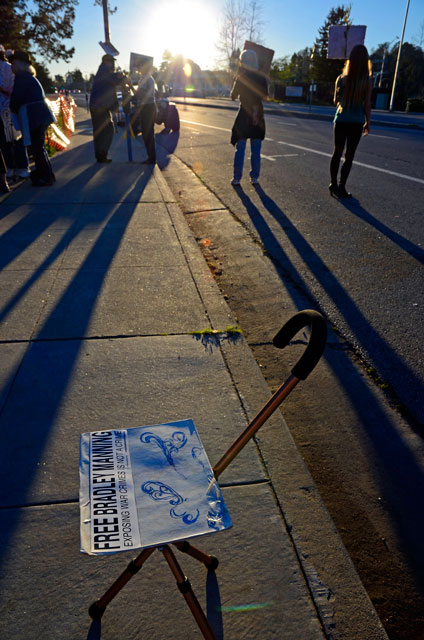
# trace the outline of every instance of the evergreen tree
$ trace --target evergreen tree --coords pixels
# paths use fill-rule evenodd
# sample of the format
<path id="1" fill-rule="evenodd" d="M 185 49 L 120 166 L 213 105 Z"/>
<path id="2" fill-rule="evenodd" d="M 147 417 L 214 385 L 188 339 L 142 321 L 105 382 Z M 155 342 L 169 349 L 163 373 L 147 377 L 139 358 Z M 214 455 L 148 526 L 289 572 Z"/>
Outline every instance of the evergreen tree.
<path id="1" fill-rule="evenodd" d="M 1 0 L 0 7 L 0 41 L 5 48 L 25 50 L 41 58 L 46 61 L 61 60 L 69 61 L 74 52 L 74 48 L 66 48 L 62 41 L 73 37 L 73 24 L 75 16 L 75 7 L 79 0 Z"/>
<path id="2" fill-rule="evenodd" d="M 340 5 L 331 9 L 326 19 L 324 24 L 319 30 L 319 34 L 315 42 L 311 66 L 311 71 L 314 81 L 319 83 L 334 82 L 341 72 L 344 62 L 340 60 L 327 59 L 328 50 L 329 32 L 329 27 L 333 25 L 351 25 L 352 23 L 350 15 L 351 11 L 351 5 Z"/>
<path id="3" fill-rule="evenodd" d="M 397 80 L 394 102 L 394 108 L 404 110 L 406 106 L 407 98 L 424 97 L 424 52 L 422 48 L 405 42 L 402 47 Z M 399 44 L 397 44 L 390 50 L 389 69 L 391 76 L 390 87 L 392 86 Z"/>

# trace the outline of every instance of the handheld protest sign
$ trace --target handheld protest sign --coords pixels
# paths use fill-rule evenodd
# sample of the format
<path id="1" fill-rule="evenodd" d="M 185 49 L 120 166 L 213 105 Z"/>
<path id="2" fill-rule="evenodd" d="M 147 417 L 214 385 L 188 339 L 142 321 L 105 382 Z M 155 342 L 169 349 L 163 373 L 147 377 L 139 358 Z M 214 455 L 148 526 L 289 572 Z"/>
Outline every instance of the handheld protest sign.
<path id="1" fill-rule="evenodd" d="M 366 26 L 362 25 L 333 25 L 329 27 L 329 37 L 327 58 L 332 59 L 346 59 L 348 58 L 354 46 L 361 44 L 363 45 L 365 41 Z"/>
<path id="2" fill-rule="evenodd" d="M 244 44 L 244 49 L 254 50 L 256 52 L 258 60 L 258 70 L 265 74 L 265 75 L 269 75 L 271 64 L 275 51 L 261 45 L 254 43 L 250 41 L 246 40 Z"/>
<path id="3" fill-rule="evenodd" d="M 137 82 L 139 73 L 139 69 L 147 63 L 153 66 L 153 57 L 142 54 L 131 52 L 130 55 L 130 63 L 129 70 L 131 81 L 135 83 Z"/>

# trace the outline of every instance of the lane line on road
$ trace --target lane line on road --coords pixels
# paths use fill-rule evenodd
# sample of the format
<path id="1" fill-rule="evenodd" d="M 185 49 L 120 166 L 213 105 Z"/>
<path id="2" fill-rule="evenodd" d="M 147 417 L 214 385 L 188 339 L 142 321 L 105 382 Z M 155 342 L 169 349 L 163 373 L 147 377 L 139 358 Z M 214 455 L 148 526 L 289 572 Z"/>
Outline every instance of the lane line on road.
<path id="1" fill-rule="evenodd" d="M 391 136 L 387 136 L 378 134 L 368 134 L 369 136 L 382 138 L 394 140 L 399 140 L 399 138 Z"/>
<path id="2" fill-rule="evenodd" d="M 188 124 L 200 126 L 217 130 L 228 132 L 232 131 L 231 130 L 227 128 L 217 127 L 218 126 L 209 125 L 197 122 L 182 119 L 179 121 Z"/>
<path id="3" fill-rule="evenodd" d="M 416 182 L 420 184 L 424 184 L 424 180 L 422 179 L 411 176 L 397 172 L 367 164 L 359 161 L 354 161 L 353 164 L 384 173 L 412 181 Z M 331 158 L 332 154 L 320 151 L 299 145 L 288 143 L 283 141 L 279 141 L 278 143 L 284 145 L 294 148 L 321 155 Z"/>
<path id="4" fill-rule="evenodd" d="M 355 165 L 359 166 L 397 177 L 419 183 L 424 185 L 424 180 L 419 178 L 382 168 L 357 161 L 353 161 Z M 278 141 L 278 144 L 285 145 L 297 149 L 331 158 L 332 154 L 287 142 L 283 141 Z M 227 132 L 231 132 L 231 129 L 209 125 L 193 121 L 181 120 L 181 122 L 199 126 L 223 131 Z"/>
<path id="5" fill-rule="evenodd" d="M 265 155 L 261 153 L 261 158 L 263 158 L 271 161 L 275 161 L 275 158 L 284 157 L 284 155 L 283 154 L 279 154 L 270 156 Z M 292 155 L 291 153 L 290 155 Z M 297 155 L 296 153 L 295 155 Z"/>

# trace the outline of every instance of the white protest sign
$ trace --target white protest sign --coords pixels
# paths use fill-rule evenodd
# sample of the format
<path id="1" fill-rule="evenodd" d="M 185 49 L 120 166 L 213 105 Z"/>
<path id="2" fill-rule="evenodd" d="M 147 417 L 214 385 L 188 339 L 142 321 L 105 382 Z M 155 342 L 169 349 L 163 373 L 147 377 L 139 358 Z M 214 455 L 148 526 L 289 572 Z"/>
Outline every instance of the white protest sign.
<path id="1" fill-rule="evenodd" d="M 80 512 L 81 550 L 91 555 L 112 553 L 163 544 L 225 529 L 233 525 L 209 462 L 192 419 L 163 424 L 143 427 L 85 433 L 81 437 L 80 474 Z"/>
<path id="2" fill-rule="evenodd" d="M 359 44 L 364 44 L 365 40 L 366 26 L 360 25 L 333 25 L 329 27 L 329 33 L 328 52 L 327 57 L 330 59 L 347 59 L 349 56 L 353 47 Z"/>

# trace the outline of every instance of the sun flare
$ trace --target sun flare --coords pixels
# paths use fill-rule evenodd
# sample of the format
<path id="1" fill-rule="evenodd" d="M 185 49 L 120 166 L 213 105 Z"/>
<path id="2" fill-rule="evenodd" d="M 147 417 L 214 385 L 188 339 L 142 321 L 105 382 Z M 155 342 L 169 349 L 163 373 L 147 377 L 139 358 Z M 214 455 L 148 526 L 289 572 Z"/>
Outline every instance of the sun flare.
<path id="1" fill-rule="evenodd" d="M 213 10 L 212 5 L 205 0 L 162 0 L 155 5 L 151 12 L 148 32 L 154 34 L 155 64 L 159 62 L 164 51 L 168 50 L 174 55 L 181 54 L 185 57 L 193 60 L 202 66 L 215 57 L 215 46 L 218 31 L 216 11 Z"/>

